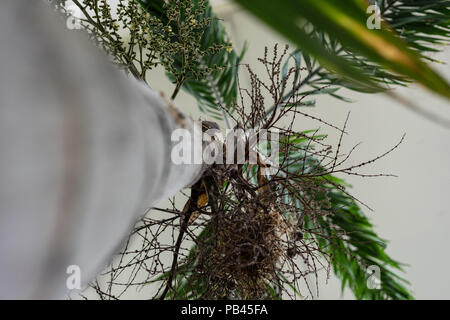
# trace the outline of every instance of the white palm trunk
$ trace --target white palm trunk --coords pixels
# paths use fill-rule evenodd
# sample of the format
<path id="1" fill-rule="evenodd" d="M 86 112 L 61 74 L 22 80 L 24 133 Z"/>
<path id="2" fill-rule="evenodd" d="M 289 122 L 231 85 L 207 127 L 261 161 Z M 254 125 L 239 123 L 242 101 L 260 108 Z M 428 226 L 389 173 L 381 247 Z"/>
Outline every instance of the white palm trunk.
<path id="1" fill-rule="evenodd" d="M 1 0 L 0 5 L 0 298 L 63 298 L 68 290 L 66 283 L 68 265 L 79 265 L 83 284 L 91 280 L 108 262 L 145 209 L 195 181 L 202 169 L 202 165 L 174 165 L 170 160 L 171 145 L 170 134 L 179 125 L 164 100 L 158 94 L 115 69 L 82 34 L 67 30 L 41 1 L 17 0 Z M 184 118 L 184 125 L 192 131 L 192 121 Z"/>

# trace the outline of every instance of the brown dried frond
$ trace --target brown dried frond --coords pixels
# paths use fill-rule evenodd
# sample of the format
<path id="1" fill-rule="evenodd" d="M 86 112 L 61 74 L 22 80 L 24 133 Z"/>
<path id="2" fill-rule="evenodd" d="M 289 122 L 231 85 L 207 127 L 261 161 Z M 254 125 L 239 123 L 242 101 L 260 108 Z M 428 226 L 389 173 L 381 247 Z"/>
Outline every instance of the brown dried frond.
<path id="1" fill-rule="evenodd" d="M 172 208 L 163 210 L 165 215 L 158 217 L 147 217 L 138 225 L 125 247 L 106 273 L 109 278 L 104 285 L 94 284 L 96 291 L 103 299 L 119 298 L 131 287 L 143 288 L 153 286 L 153 297 L 163 299 L 268 299 L 286 297 L 295 299 L 317 294 L 318 286 L 318 273 L 323 270 L 329 275 L 331 257 L 323 246 L 332 236 L 347 237 L 340 229 L 329 225 L 327 232 L 323 231 L 321 222 L 329 215 L 334 214 L 329 197 L 330 186 L 347 193 L 344 188 L 329 176 L 334 173 L 363 176 L 379 176 L 383 174 L 368 175 L 356 171 L 373 163 L 396 149 L 403 139 L 388 151 L 367 161 L 352 165 L 346 164 L 356 147 L 351 148 L 347 154 L 342 151 L 348 117 L 341 128 L 314 116 L 301 109 L 307 95 L 300 95 L 303 84 L 301 73 L 304 69 L 282 63 L 287 56 L 287 47 L 279 54 L 276 45 L 271 59 L 267 50 L 259 61 L 264 65 L 268 80 L 264 82 L 247 66 L 250 77 L 250 89 L 239 88 L 239 98 L 233 109 L 235 113 L 230 116 L 236 123 L 236 127 L 258 131 L 264 129 L 279 131 L 280 161 L 275 173 L 269 176 L 260 169 L 272 166 L 258 153 L 257 164 L 249 163 L 248 157 L 244 164 L 214 164 L 204 174 L 203 178 L 192 188 L 186 204 L 182 210 L 178 210 L 174 202 Z M 339 132 L 339 140 L 336 147 L 327 142 L 325 135 L 318 135 L 318 130 L 298 132 L 296 122 L 302 116 Z M 248 153 L 250 142 L 246 141 Z"/>

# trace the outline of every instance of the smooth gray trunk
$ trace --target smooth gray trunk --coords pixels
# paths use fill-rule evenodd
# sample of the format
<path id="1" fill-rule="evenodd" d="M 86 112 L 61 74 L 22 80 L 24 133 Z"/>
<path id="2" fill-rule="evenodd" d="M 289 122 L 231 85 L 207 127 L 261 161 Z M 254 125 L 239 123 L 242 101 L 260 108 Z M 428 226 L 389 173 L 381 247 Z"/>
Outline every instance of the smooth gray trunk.
<path id="1" fill-rule="evenodd" d="M 120 246 L 144 210 L 196 180 L 201 170 L 201 165 L 173 165 L 170 159 L 171 144 L 170 134 L 178 125 L 167 109 L 167 104 L 159 95 L 114 67 L 81 33 L 67 30 L 41 1 L 17 0 L 1 0 L 0 5 L 0 298 L 64 298 L 67 291 L 66 280 L 70 275 L 65 272 L 70 265 L 80 266 L 83 284 L 91 280 L 108 262 L 112 255 Z M 192 131 L 192 122 L 186 118 L 186 126 Z"/>

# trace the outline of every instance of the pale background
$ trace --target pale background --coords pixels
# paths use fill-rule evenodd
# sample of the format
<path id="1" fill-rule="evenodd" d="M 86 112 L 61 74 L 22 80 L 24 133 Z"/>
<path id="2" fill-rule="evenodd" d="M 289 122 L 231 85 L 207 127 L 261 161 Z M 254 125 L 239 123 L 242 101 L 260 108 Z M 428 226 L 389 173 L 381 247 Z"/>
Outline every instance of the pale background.
<path id="1" fill-rule="evenodd" d="M 345 146 L 349 149 L 354 143 L 363 142 L 358 152 L 353 157 L 354 161 L 368 159 L 385 151 L 395 144 L 406 133 L 405 142 L 393 153 L 362 172 L 368 173 L 385 172 L 396 174 L 399 178 L 370 178 L 346 177 L 353 186 L 351 193 L 369 205 L 375 212 L 365 211 L 374 223 L 376 232 L 382 237 L 390 241 L 387 251 L 393 258 L 408 264 L 406 278 L 411 282 L 415 297 L 419 299 L 449 299 L 450 275 L 448 271 L 450 263 L 450 211 L 449 207 L 450 189 L 450 129 L 446 129 L 413 112 L 398 102 L 382 94 L 372 95 L 356 93 L 344 89 L 340 93 L 356 102 L 348 103 L 326 96 L 319 97 L 315 108 L 308 111 L 334 124 L 343 124 L 347 113 L 351 111 Z M 212 1 L 215 11 L 224 22 L 235 48 L 241 50 L 244 41 L 248 41 L 248 49 L 244 62 L 254 66 L 258 71 L 256 58 L 261 56 L 265 46 L 272 47 L 276 42 L 284 46 L 285 40 L 240 8 L 227 1 Z M 450 106 L 448 101 L 437 97 L 421 87 L 414 85 L 409 88 L 399 88 L 395 91 L 424 109 L 450 120 Z M 333 277 L 326 283 L 324 275 L 320 282 L 320 299 L 333 299 L 340 298 L 340 282 Z M 176 100 L 183 110 L 197 119 L 200 115 L 195 100 L 185 93 L 181 93 Z M 153 87 L 169 93 L 174 89 L 161 73 L 155 74 L 151 83 Z M 435 64 L 434 67 L 450 81 L 450 66 Z M 444 52 L 433 57 L 450 63 L 450 47 Z M 353 299 L 352 293 L 346 290 L 342 298 Z M 316 129 L 317 125 L 313 126 L 308 122 L 303 129 Z M 336 132 L 323 128 L 332 138 Z"/>

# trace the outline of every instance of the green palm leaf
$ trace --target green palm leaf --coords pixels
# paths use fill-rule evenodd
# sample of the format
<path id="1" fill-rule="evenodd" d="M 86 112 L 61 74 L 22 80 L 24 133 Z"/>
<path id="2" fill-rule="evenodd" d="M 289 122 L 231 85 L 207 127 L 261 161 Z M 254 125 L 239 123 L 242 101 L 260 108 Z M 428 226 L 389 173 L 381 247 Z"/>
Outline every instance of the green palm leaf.
<path id="1" fill-rule="evenodd" d="M 227 46 L 229 50 L 222 50 L 211 55 L 198 57 L 202 66 L 213 69 L 213 71 L 206 76 L 198 79 L 187 79 L 183 84 L 182 88 L 193 96 L 197 100 L 200 110 L 217 119 L 223 119 L 227 120 L 226 110 L 230 109 L 237 96 L 237 77 L 239 64 L 245 52 L 245 48 L 239 55 L 232 47 L 232 45 L 223 25 L 213 12 L 211 6 L 208 5 L 200 18 L 212 20 L 200 39 L 202 50 L 214 46 Z M 142 5 L 150 14 L 155 16 L 164 21 L 165 15 L 163 7 L 164 0 L 139 0 Z M 179 59 L 173 62 L 180 65 Z"/>
<path id="2" fill-rule="evenodd" d="M 450 98 L 450 85 L 438 74 L 422 61 L 422 56 L 414 50 L 385 23 L 380 30 L 371 30 L 367 28 L 366 23 L 369 16 L 366 12 L 369 2 L 362 0 L 282 0 L 278 1 L 262 0 L 257 2 L 246 0 L 236 0 L 240 4 L 298 46 L 298 47 L 314 56 L 322 66 L 341 76 L 369 89 L 379 89 L 383 86 L 378 83 L 369 75 L 360 73 L 358 68 L 342 57 L 336 55 L 321 44 L 317 37 L 313 37 L 299 24 L 303 21 L 309 21 L 315 28 L 324 32 L 330 37 L 337 40 L 342 47 L 351 48 L 354 52 L 367 58 L 378 65 L 422 84 L 431 90 L 443 96 Z M 446 7 L 438 7 L 440 14 L 448 16 L 448 2 L 446 1 Z M 414 23 L 418 18 L 405 22 Z M 448 23 L 448 19 L 441 24 Z"/>
<path id="3" fill-rule="evenodd" d="M 320 226 L 323 234 L 326 234 L 329 238 L 321 237 L 317 239 L 321 245 L 332 257 L 331 261 L 335 274 L 341 279 L 342 291 L 347 286 L 351 289 L 357 299 L 383 300 L 388 299 L 414 299 L 407 288 L 408 282 L 394 273 L 393 270 L 402 271 L 402 264 L 394 260 L 385 252 L 386 247 L 386 241 L 380 238 L 373 230 L 373 226 L 354 200 L 345 193 L 339 190 L 333 185 L 328 185 L 329 191 L 328 196 L 334 212 L 320 221 Z M 368 289 L 366 268 L 374 265 L 380 268 L 380 289 Z M 328 179 L 341 185 L 346 182 L 329 175 Z M 346 237 L 336 233 L 336 231 L 345 232 Z"/>

